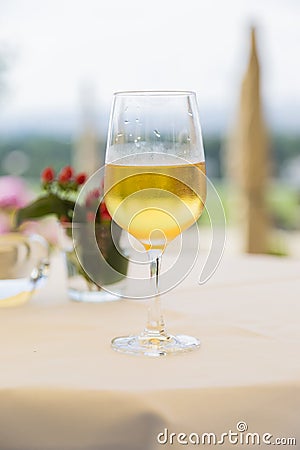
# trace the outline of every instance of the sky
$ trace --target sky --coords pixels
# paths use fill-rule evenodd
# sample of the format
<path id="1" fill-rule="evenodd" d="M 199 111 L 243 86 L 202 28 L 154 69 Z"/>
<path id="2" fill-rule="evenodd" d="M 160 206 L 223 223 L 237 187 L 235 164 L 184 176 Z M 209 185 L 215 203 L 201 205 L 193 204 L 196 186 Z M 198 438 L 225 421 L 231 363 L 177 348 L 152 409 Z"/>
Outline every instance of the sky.
<path id="1" fill-rule="evenodd" d="M 42 126 L 51 117 L 55 127 L 71 126 L 80 112 L 80 94 L 83 86 L 89 86 L 96 109 L 102 111 L 105 123 L 113 92 L 120 90 L 159 89 L 174 89 L 193 90 L 197 92 L 201 120 L 209 127 L 227 126 L 228 117 L 233 117 L 237 104 L 242 74 L 246 66 L 249 48 L 249 26 L 254 23 L 257 28 L 257 37 L 262 70 L 262 80 L 264 104 L 270 118 L 277 126 L 300 127 L 300 119 L 296 112 L 300 104 L 300 66 L 298 44 L 300 40 L 300 2 L 295 0 L 69 0 L 0 0 L 0 54 L 6 60 L 5 89 L 0 104 L 0 130 L 31 126 Z"/>

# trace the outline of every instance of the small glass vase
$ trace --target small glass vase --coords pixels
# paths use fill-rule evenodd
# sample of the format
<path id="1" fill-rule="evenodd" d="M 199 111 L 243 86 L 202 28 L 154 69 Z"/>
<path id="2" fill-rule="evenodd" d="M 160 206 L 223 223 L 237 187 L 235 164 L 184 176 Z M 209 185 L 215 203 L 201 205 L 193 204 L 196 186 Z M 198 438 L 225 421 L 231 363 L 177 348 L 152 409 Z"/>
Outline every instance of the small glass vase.
<path id="1" fill-rule="evenodd" d="M 67 289 L 69 298 L 74 301 L 99 303 L 119 300 L 121 298 L 125 288 L 125 283 L 128 265 L 128 260 L 118 249 L 121 236 L 121 228 L 118 233 L 114 233 L 114 239 L 112 239 L 111 233 L 110 222 L 102 224 L 94 224 L 80 223 L 72 224 L 68 223 L 62 225 L 63 230 L 62 247 L 65 257 L 67 272 Z M 107 269 L 107 265 L 99 259 L 99 249 L 108 265 L 115 269 L 114 275 Z M 72 226 L 76 228 L 76 243 L 72 231 Z M 98 245 L 98 249 L 95 245 L 95 236 Z M 88 274 L 93 274 L 92 279 Z"/>

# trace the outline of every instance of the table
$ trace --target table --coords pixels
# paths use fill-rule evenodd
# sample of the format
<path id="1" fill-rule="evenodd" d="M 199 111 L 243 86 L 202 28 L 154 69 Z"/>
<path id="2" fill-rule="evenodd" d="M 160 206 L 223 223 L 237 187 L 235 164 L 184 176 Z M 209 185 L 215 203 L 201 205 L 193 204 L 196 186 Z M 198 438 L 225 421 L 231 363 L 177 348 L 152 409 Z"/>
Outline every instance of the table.
<path id="1" fill-rule="evenodd" d="M 300 448 L 299 418 L 300 414 L 299 302 L 300 285 L 299 260 L 264 256 L 225 256 L 215 276 L 204 286 L 197 285 L 197 265 L 187 279 L 178 287 L 164 296 L 164 308 L 168 328 L 175 333 L 188 332 L 201 338 L 202 349 L 188 354 L 158 359 L 122 355 L 111 351 L 110 340 L 115 336 L 139 331 L 144 324 L 146 311 L 145 302 L 125 300 L 103 304 L 80 304 L 69 301 L 66 296 L 63 260 L 59 256 L 54 259 L 49 281 L 45 287 L 35 294 L 28 305 L 14 309 L 0 309 L 0 450 L 152 450 L 161 448 L 180 449 L 185 446 L 177 441 L 179 432 L 185 433 L 189 439 L 197 439 L 189 433 L 214 433 L 219 437 L 228 430 L 237 431 L 237 423 L 243 421 L 248 425 L 248 432 L 238 432 L 239 439 L 247 433 L 272 434 L 272 443 L 277 437 L 296 438 L 297 444 L 289 448 Z M 159 433 L 161 442 L 165 441 L 166 429 L 176 434 L 171 445 L 169 436 L 165 445 L 156 441 Z M 240 442 L 234 448 L 246 448 Z M 224 448 L 231 448 L 231 444 L 226 441 Z M 191 444 L 184 447 L 197 447 Z"/>

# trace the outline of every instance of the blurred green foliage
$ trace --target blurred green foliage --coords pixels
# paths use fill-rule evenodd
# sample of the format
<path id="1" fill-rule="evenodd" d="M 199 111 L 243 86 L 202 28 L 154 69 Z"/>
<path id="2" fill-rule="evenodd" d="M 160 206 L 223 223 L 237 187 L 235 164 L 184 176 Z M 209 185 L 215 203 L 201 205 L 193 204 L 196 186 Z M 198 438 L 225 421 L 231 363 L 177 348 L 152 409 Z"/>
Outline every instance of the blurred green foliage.
<path id="1" fill-rule="evenodd" d="M 19 137 L 6 138 L 0 139 L 0 175 L 6 175 L 2 162 L 5 161 L 5 157 L 11 152 L 16 150 L 24 153 L 28 158 L 28 168 L 22 175 L 26 178 L 39 180 L 41 171 L 47 166 L 51 166 L 56 170 L 60 169 L 71 162 L 71 154 L 73 146 L 71 139 L 58 137 L 38 136 L 17 136 Z"/>
<path id="2" fill-rule="evenodd" d="M 270 144 L 270 154 L 272 159 L 274 163 L 273 168 L 273 175 L 278 176 L 281 170 L 285 165 L 288 161 L 300 156 L 300 135 L 281 134 L 283 135 L 275 135 L 271 137 Z"/>
<path id="3" fill-rule="evenodd" d="M 273 183 L 269 190 L 267 195 L 267 199 L 272 216 L 273 222 L 277 228 L 289 230 L 293 229 L 298 230 L 300 229 L 300 191 L 293 188 L 282 183 Z"/>
<path id="4" fill-rule="evenodd" d="M 269 212 L 271 221 L 275 228 L 283 230 L 300 230 L 300 192 L 296 189 L 281 182 L 277 181 L 270 184 L 266 194 L 266 202 Z M 214 181 L 214 185 L 222 201 L 227 223 L 232 224 L 234 223 L 236 219 L 235 203 L 236 197 L 231 186 L 224 180 Z M 205 226 L 210 225 L 210 220 L 207 212 L 205 209 L 200 219 L 200 224 Z M 214 204 L 210 200 L 209 208 L 212 213 L 214 210 Z"/>

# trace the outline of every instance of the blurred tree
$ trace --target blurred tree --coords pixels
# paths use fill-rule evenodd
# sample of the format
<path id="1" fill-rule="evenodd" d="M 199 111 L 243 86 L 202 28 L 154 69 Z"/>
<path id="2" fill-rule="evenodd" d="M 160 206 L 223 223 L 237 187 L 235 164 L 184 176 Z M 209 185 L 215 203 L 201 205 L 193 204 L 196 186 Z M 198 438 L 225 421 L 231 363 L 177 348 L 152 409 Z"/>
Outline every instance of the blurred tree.
<path id="1" fill-rule="evenodd" d="M 273 172 L 273 176 L 277 177 L 281 175 L 281 169 L 285 166 L 286 162 L 300 155 L 300 135 L 280 134 L 282 135 L 273 135 L 271 141 L 272 153 L 274 157 Z"/>
<path id="2" fill-rule="evenodd" d="M 69 138 L 41 136 L 20 136 L 3 139 L 0 142 L 0 161 L 5 161 L 5 160 L 11 152 L 16 151 L 20 152 L 27 156 L 28 160 L 28 167 L 26 171 L 23 175 L 27 178 L 35 179 L 38 180 L 41 172 L 45 166 L 51 165 L 57 171 L 71 162 L 71 154 L 72 142 L 70 136 Z M 7 174 L 2 164 L 0 168 L 0 175 L 4 175 Z"/>

